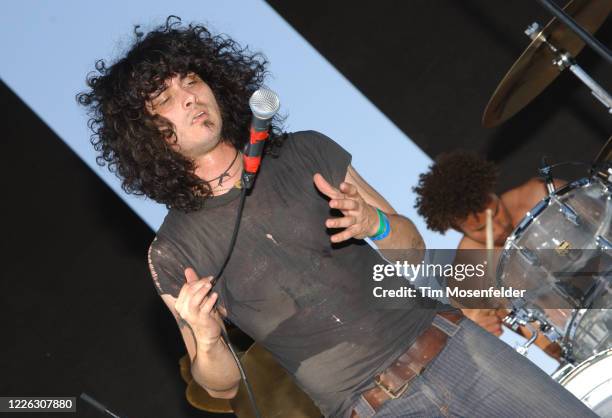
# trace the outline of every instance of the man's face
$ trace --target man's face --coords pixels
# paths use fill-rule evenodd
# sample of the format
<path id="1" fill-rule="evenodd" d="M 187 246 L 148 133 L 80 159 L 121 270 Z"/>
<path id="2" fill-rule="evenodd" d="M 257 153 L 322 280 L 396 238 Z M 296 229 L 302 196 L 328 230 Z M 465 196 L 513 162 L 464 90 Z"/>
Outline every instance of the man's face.
<path id="1" fill-rule="evenodd" d="M 176 151 L 189 158 L 194 159 L 211 151 L 220 141 L 222 122 L 219 106 L 210 87 L 198 76 L 194 73 L 188 73 L 185 77 L 175 76 L 165 82 L 165 88 L 150 98 L 146 105 L 149 113 L 163 117 L 172 123 L 176 137 L 169 138 L 172 143 L 176 139 L 174 146 Z"/>
<path id="2" fill-rule="evenodd" d="M 495 195 L 491 194 L 486 207 L 481 211 L 475 214 L 470 214 L 465 220 L 457 223 L 457 229 L 468 237 L 482 244 L 486 244 L 486 210 L 490 208 L 492 212 L 493 240 L 495 245 L 502 245 L 513 230 L 512 220 L 508 211 L 501 199 Z"/>

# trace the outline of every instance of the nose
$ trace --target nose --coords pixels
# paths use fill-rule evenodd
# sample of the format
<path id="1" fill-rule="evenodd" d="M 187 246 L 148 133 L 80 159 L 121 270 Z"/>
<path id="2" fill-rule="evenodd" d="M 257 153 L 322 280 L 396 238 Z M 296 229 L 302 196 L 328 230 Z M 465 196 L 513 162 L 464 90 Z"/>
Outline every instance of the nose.
<path id="1" fill-rule="evenodd" d="M 183 103 L 184 108 L 188 109 L 192 107 L 197 101 L 197 97 L 194 92 L 189 89 L 182 88 L 184 89 L 182 89 L 184 97 L 182 101 Z"/>

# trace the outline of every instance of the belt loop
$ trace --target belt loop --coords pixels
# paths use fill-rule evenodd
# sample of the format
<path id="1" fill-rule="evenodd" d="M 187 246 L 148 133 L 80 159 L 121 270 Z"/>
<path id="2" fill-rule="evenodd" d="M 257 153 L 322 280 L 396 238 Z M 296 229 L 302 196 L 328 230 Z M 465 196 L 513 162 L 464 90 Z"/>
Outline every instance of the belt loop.
<path id="1" fill-rule="evenodd" d="M 440 330 L 446 334 L 451 337 L 455 335 L 459 329 L 460 325 L 459 324 L 464 315 L 452 312 L 441 312 L 436 315 L 433 320 L 433 325 Z"/>
<path id="2" fill-rule="evenodd" d="M 350 418 L 372 418 L 376 412 L 373 408 L 365 399 L 362 394 L 360 395 L 353 409 Z"/>

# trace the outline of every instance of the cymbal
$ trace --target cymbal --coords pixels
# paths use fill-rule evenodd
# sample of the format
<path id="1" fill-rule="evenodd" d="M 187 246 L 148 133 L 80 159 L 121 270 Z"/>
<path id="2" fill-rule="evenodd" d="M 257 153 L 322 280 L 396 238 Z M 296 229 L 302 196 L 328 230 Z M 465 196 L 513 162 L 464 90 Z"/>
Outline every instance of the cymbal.
<path id="1" fill-rule="evenodd" d="M 320 418 L 322 414 L 309 397 L 296 385 L 291 377 L 276 361 L 271 354 L 256 342 L 242 357 L 242 364 L 253 390 L 258 408 L 264 417 Z M 252 418 L 256 416 L 252 411 L 250 401 L 243 382 L 242 382 L 237 396 L 229 401 L 235 414 L 240 418 Z"/>
<path id="2" fill-rule="evenodd" d="M 559 75 L 560 71 L 552 62 L 556 57 L 543 40 L 547 41 L 559 50 L 567 52 L 575 57 L 583 48 L 585 44 L 574 32 L 554 17 L 530 44 L 514 64 L 499 84 L 489 101 L 484 112 L 482 120 L 483 126 L 490 128 L 503 122 L 515 114 L 528 104 L 544 90 Z M 570 16 L 585 30 L 592 34 L 601 26 L 612 10 L 612 0 L 572 0 L 564 7 L 564 11 Z"/>

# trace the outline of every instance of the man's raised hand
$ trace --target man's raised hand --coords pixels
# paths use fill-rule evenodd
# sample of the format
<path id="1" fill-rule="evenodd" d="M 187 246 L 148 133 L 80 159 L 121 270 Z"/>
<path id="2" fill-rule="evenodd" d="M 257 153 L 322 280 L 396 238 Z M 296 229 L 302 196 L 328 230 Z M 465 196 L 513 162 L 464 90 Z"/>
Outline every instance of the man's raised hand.
<path id="1" fill-rule="evenodd" d="M 337 209 L 341 211 L 344 216 L 336 218 L 331 218 L 327 219 L 325 225 L 329 228 L 344 228 L 344 230 L 331 236 L 331 241 L 335 243 L 345 241 L 351 238 L 362 239 L 369 236 L 375 235 L 378 230 L 379 224 L 378 214 L 375 208 L 365 202 L 359 193 L 355 185 L 345 182 L 340 184 L 339 189 L 332 186 L 327 182 L 321 174 L 317 173 L 313 178 L 315 185 L 319 191 L 330 199 L 329 204 L 330 208 Z"/>

